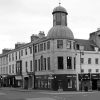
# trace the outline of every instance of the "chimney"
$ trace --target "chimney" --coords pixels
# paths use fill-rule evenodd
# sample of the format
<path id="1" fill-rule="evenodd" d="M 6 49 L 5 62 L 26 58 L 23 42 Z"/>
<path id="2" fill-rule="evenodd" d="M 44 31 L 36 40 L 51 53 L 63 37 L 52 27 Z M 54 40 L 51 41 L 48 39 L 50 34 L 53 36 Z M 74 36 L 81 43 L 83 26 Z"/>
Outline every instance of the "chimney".
<path id="1" fill-rule="evenodd" d="M 3 55 L 4 54 L 11 51 L 11 49 L 5 48 L 3 49 L 2 50 Z"/>
<path id="2" fill-rule="evenodd" d="M 31 38 L 31 42 L 37 40 L 39 37 L 36 35 L 32 34 Z"/>
<path id="3" fill-rule="evenodd" d="M 15 49 L 17 49 L 23 45 L 25 45 L 25 43 L 23 43 L 17 42 L 15 45 Z"/>
<path id="4" fill-rule="evenodd" d="M 40 31 L 39 34 L 39 38 L 41 38 L 45 37 L 44 31 Z"/>

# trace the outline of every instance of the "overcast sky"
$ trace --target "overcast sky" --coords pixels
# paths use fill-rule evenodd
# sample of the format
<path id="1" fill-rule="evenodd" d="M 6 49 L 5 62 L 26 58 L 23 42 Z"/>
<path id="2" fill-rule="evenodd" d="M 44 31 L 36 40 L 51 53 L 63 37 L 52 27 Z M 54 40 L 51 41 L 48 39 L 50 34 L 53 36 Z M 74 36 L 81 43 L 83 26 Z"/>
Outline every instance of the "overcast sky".
<path id="1" fill-rule="evenodd" d="M 48 32 L 53 25 L 53 23 L 52 12 L 55 7 L 59 5 L 59 0 L 0 0 L 0 53 L 1 53 L 3 48 L 14 48 L 15 43 L 20 42 L 30 42 L 30 36 L 33 34 L 38 34 L 40 30 L 41 31 L 45 31 L 46 36 Z M 62 6 L 67 9 L 68 15 L 68 26 L 72 31 L 74 35 L 75 38 L 84 39 L 88 39 L 89 37 L 89 33 L 93 32 L 97 30 L 97 28 L 100 28 L 100 0 L 61 0 L 61 6 Z"/>

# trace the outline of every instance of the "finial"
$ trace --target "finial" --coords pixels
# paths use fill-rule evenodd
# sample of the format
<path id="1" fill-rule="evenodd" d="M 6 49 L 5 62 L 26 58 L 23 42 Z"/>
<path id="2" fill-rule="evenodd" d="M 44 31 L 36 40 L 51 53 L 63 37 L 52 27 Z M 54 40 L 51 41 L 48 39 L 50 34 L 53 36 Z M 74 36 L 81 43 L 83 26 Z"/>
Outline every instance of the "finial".
<path id="1" fill-rule="evenodd" d="M 61 0 L 59 0 L 59 7 L 61 4 Z"/>

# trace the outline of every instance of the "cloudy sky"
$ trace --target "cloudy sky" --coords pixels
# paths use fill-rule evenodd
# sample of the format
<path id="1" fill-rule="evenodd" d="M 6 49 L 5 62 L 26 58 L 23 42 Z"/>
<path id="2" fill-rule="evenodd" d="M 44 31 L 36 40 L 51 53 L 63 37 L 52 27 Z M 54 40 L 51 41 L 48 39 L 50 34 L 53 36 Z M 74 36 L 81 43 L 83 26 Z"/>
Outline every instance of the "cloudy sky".
<path id="1" fill-rule="evenodd" d="M 14 44 L 18 42 L 30 42 L 30 36 L 33 34 L 38 34 L 40 30 L 41 31 L 44 31 L 46 35 L 51 27 L 53 26 L 52 11 L 54 8 L 54 7 L 58 6 L 59 0 L 0 0 L 0 53 L 1 53 L 3 48 L 14 48 Z M 61 5 L 66 8 L 66 9 L 68 13 L 68 26 L 73 32 L 75 38 L 86 39 L 90 38 L 89 37 L 89 33 L 93 32 L 97 30 L 97 28 L 100 28 L 100 0 L 61 0 Z"/>

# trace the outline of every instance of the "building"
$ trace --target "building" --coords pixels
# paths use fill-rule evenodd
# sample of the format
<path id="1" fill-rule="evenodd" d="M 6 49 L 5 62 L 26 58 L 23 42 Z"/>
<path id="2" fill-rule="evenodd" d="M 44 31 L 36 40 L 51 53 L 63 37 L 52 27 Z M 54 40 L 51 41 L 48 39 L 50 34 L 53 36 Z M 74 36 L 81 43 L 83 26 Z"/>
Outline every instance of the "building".
<path id="1" fill-rule="evenodd" d="M 83 90 L 96 90 L 100 88 L 100 36 L 100 30 L 97 30 L 97 31 L 90 34 L 90 38 L 88 40 L 80 39 L 75 39 L 73 33 L 67 24 L 67 16 L 68 14 L 65 8 L 59 5 L 58 7 L 54 8 L 53 13 L 52 11 L 53 19 L 53 26 L 48 32 L 47 36 L 45 36 L 44 32 L 40 31 L 38 35 L 34 35 L 34 33 L 31 37 L 31 42 L 27 43 L 19 43 L 15 44 L 15 48 L 14 49 L 0 55 L 0 76 L 1 74 L 0 83 L 4 86 L 17 87 L 21 87 L 27 89 L 39 89 L 58 90 L 69 91 L 73 91 L 78 90 L 76 91 Z"/>

